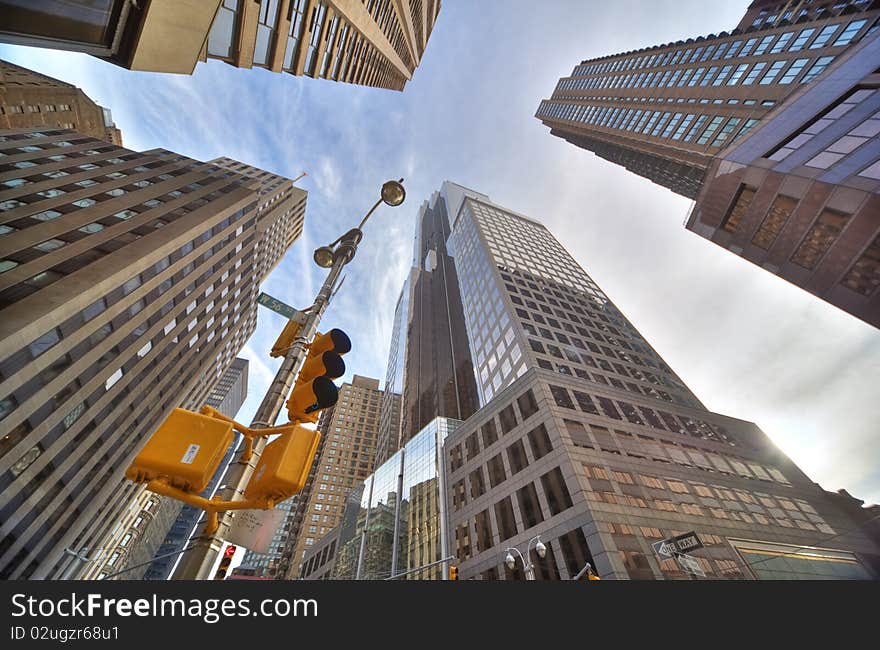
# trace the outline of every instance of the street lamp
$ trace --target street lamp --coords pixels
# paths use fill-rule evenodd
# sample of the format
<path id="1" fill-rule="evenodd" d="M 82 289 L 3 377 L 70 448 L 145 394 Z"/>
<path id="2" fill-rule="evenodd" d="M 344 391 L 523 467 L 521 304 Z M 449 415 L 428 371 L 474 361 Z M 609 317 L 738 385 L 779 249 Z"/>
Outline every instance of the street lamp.
<path id="1" fill-rule="evenodd" d="M 511 547 L 504 550 L 507 552 L 505 559 L 506 566 L 512 571 L 516 564 L 516 560 L 512 552 L 515 552 L 519 557 L 522 563 L 527 580 L 535 580 L 533 562 L 525 560 L 527 556 L 530 556 L 531 546 L 532 542 L 536 542 L 535 549 L 540 559 L 544 559 L 546 555 L 547 549 L 544 543 L 540 539 L 539 535 L 531 539 L 528 543 L 526 557 L 515 547 Z"/>
<path id="2" fill-rule="evenodd" d="M 362 229 L 369 218 L 378 206 L 382 203 L 394 207 L 403 203 L 406 195 L 402 178 L 396 181 L 390 180 L 382 185 L 379 198 L 370 209 L 363 218 L 357 228 L 353 228 L 329 244 L 316 249 L 313 254 L 313 258 L 316 264 L 323 268 L 332 268 L 338 257 L 343 265 L 349 262 L 355 254 L 357 245 L 363 237 Z"/>
<path id="3" fill-rule="evenodd" d="M 272 427 L 305 360 L 311 340 L 316 334 L 318 325 L 336 287 L 343 266 L 352 260 L 363 235 L 362 228 L 378 206 L 383 202 L 390 206 L 398 206 L 405 200 L 405 192 L 402 179 L 390 180 L 383 184 L 379 198 L 362 219 L 358 227 L 353 228 L 328 245 L 317 248 L 312 255 L 317 266 L 330 270 L 311 306 L 304 310 L 307 316 L 291 346 L 286 351 L 284 359 L 255 414 L 251 428 L 268 428 Z M 223 545 L 224 536 L 231 522 L 228 517 L 224 517 L 210 534 L 206 532 L 193 541 L 192 552 L 182 560 L 174 574 L 174 579 L 206 579 Z M 234 495 L 241 495 L 251 476 L 257 460 L 267 444 L 266 437 L 261 437 L 254 444 L 252 452 L 253 458 L 246 462 L 241 459 L 230 467 L 227 489 L 220 499 L 234 499 Z"/>

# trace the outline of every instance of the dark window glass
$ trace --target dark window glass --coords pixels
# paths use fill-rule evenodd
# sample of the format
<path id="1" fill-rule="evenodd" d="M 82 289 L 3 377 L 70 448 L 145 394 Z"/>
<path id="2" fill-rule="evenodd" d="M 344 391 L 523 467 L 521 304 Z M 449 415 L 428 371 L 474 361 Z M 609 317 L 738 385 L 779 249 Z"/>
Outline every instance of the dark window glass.
<path id="1" fill-rule="evenodd" d="M 537 493 L 534 483 L 530 483 L 517 491 L 517 497 L 521 513 L 525 527 L 529 528 L 538 524 L 543 520 Z"/>
<path id="2" fill-rule="evenodd" d="M 506 407 L 499 413 L 499 417 L 502 433 L 507 434 L 516 427 L 517 423 L 516 415 L 512 404 Z"/>
<path id="3" fill-rule="evenodd" d="M 538 411 L 538 406 L 532 390 L 528 390 L 516 400 L 523 418 L 527 419 Z"/>
<path id="4" fill-rule="evenodd" d="M 542 484 L 547 500 L 550 512 L 554 515 L 568 508 L 572 507 L 572 500 L 559 467 L 557 467 L 541 477 Z"/>
<path id="5" fill-rule="evenodd" d="M 475 525 L 477 548 L 480 552 L 488 550 L 492 547 L 492 534 L 490 518 L 488 509 L 476 514 L 475 521 Z"/>
<path id="6" fill-rule="evenodd" d="M 481 430 L 483 441 L 483 448 L 486 448 L 498 440 L 498 433 L 494 418 L 489 420 L 489 421 L 482 425 Z"/>
<path id="7" fill-rule="evenodd" d="M 470 490 L 470 495 L 472 499 L 476 499 L 485 493 L 485 483 L 483 475 L 482 467 L 478 467 L 469 474 Z"/>
<path id="8" fill-rule="evenodd" d="M 543 423 L 528 433 L 528 436 L 533 455 L 536 460 L 544 456 L 550 452 L 553 447 L 546 429 L 545 425 Z"/>
<path id="9" fill-rule="evenodd" d="M 495 505 L 496 520 L 499 527 L 500 541 L 503 541 L 516 535 L 518 531 L 517 528 L 513 509 L 510 497 L 505 497 Z"/>
<path id="10" fill-rule="evenodd" d="M 494 488 L 506 479 L 506 474 L 502 456 L 500 453 L 488 461 L 487 466 L 490 486 Z"/>
<path id="11" fill-rule="evenodd" d="M 527 466 L 527 459 L 522 440 L 518 440 L 507 448 L 508 459 L 511 471 L 511 474 L 516 474 Z"/>
<path id="12" fill-rule="evenodd" d="M 558 406 L 566 408 L 575 409 L 568 392 L 565 388 L 558 386 L 550 385 L 551 392 Z"/>

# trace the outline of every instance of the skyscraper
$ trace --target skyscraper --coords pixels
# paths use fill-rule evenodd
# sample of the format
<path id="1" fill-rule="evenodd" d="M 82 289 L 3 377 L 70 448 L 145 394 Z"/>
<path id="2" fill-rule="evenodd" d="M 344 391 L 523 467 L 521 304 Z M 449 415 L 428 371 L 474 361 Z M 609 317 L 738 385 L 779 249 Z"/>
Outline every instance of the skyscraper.
<path id="1" fill-rule="evenodd" d="M 452 226 L 451 239 L 482 407 L 447 437 L 444 445 L 450 541 L 462 578 L 522 579 L 522 565 L 507 568 L 505 548 L 517 545 L 523 552 L 537 534 L 547 547 L 547 557 L 530 556 L 538 579 L 568 579 L 590 562 L 603 578 L 687 578 L 681 563 L 652 549 L 652 542 L 694 530 L 706 547 L 692 553 L 701 570 L 711 577 L 802 578 L 807 577 L 870 578 L 870 558 L 880 552 L 843 511 L 753 424 L 708 411 L 642 336 L 541 223 L 497 205 L 478 193 L 466 192 L 456 200 L 447 200 Z"/>
<path id="2" fill-rule="evenodd" d="M 302 229 L 306 193 L 287 180 L 225 159 L 206 164 L 160 149 L 137 153 L 69 131 L 44 129 L 0 133 L 0 234 L 3 254 L 0 263 L 0 427 L 0 513 L 0 574 L 5 578 L 42 578 L 62 575 L 71 560 L 63 551 L 97 547 L 141 488 L 124 481 L 123 472 L 141 445 L 175 406 L 200 407 L 255 328 L 257 287 Z"/>
<path id="3" fill-rule="evenodd" d="M 446 198 L 438 192 L 419 209 L 414 247 L 413 266 L 397 307 L 388 370 L 388 381 L 402 385 L 402 407 L 398 440 L 393 440 L 393 432 L 382 430 L 379 444 L 380 454 L 377 458 L 379 465 L 435 418 L 440 416 L 463 420 L 477 410 L 479 399 L 467 334 L 455 262 L 446 244 L 451 231 Z M 455 185 L 449 184 L 450 193 Z"/>
<path id="4" fill-rule="evenodd" d="M 71 129 L 94 138 L 122 145 L 121 133 L 114 123 L 110 110 L 97 105 L 78 88 L 72 85 L 13 64 L 0 59 L 0 129 L 49 128 Z"/>
<path id="5" fill-rule="evenodd" d="M 874 30 L 833 61 L 826 73 L 781 104 L 745 137 L 723 150 L 714 159 L 686 224 L 689 229 L 876 327 L 880 327 L 880 169 L 880 86 L 876 79 L 877 62 L 880 58 L 880 30 Z"/>
<path id="6" fill-rule="evenodd" d="M 149 566 L 141 569 L 139 574 L 131 573 L 126 575 L 127 580 L 141 578 L 153 580 L 163 580 L 168 577 L 178 557 L 170 554 L 183 549 L 200 518 L 202 511 L 192 506 L 164 497 L 161 506 L 162 510 L 178 514 L 164 528 L 151 524 L 149 532 L 151 544 L 142 546 L 137 556 L 148 556 L 144 559 L 156 558 Z M 247 359 L 236 358 L 213 388 L 205 403 L 229 417 L 234 418 L 246 399 L 247 395 L 248 373 L 249 363 Z M 219 465 L 220 469 L 215 475 L 202 495 L 210 498 L 219 484 L 226 468 L 240 442 L 240 435 L 236 433 L 236 439 L 227 452 Z M 137 560 L 129 563 L 136 564 Z"/>
<path id="7" fill-rule="evenodd" d="M 192 74 L 197 62 L 215 58 L 240 68 L 257 68 L 397 90 L 402 90 L 421 60 L 440 10 L 440 0 L 197 0 L 152 0 L 143 6 L 123 0 L 111 0 L 91 9 L 41 1 L 22 4 L 13 0 L 0 0 L 4 21 L 0 29 L 0 41 L 12 43 L 85 52 L 133 70 Z"/>
<path id="8" fill-rule="evenodd" d="M 755 0 L 734 30 L 582 61 L 569 76 L 560 79 L 550 99 L 541 102 L 536 115 L 554 134 L 689 198 L 696 198 L 713 157 L 750 131 L 778 104 L 817 78 L 839 57 L 870 31 L 880 15 L 880 8 L 866 0 L 836 2 L 834 6 L 814 0 L 787 3 L 776 0 Z"/>
<path id="9" fill-rule="evenodd" d="M 450 418 L 438 417 L 430 422 L 348 493 L 339 525 L 328 532 L 305 551 L 302 560 L 300 577 L 307 579 L 381 579 L 404 573 L 403 579 L 419 580 L 443 578 L 444 573 L 439 561 L 449 556 L 446 531 L 447 512 L 444 488 L 442 448 L 444 441 L 462 422 Z"/>
<path id="10" fill-rule="evenodd" d="M 785 3 L 772 0 L 755 0 L 734 31 L 584 61 L 558 83 L 551 99 L 542 101 L 536 115 L 556 135 L 698 202 L 687 218 L 687 228 L 875 326 L 880 326 L 880 227 L 874 217 L 880 210 L 880 112 L 880 95 L 875 77 L 880 48 L 878 3 L 854 0 L 830 4 L 809 0 Z"/>
<path id="11" fill-rule="evenodd" d="M 354 375 L 350 383 L 345 383 L 340 387 L 338 402 L 320 421 L 318 428 L 322 436 L 307 484 L 298 495 L 286 528 L 278 533 L 285 538 L 279 549 L 276 571 L 270 576 L 294 578 L 299 575 L 299 564 L 306 549 L 341 522 L 345 494 L 352 486 L 366 477 L 373 470 L 382 396 L 378 379 Z M 243 565 L 249 560 L 246 555 Z"/>

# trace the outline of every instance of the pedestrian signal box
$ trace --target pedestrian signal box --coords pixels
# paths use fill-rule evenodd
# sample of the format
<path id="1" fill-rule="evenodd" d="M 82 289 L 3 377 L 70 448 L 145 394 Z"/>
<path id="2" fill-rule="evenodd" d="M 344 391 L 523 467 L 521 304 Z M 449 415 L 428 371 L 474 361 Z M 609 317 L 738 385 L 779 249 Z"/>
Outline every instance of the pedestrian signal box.
<path id="1" fill-rule="evenodd" d="M 170 485 L 187 492 L 198 493 L 203 491 L 218 468 L 225 453 L 233 440 L 233 423 L 186 410 L 177 407 L 149 440 L 126 471 L 126 477 L 135 482 L 147 482 L 161 478 Z"/>
<path id="2" fill-rule="evenodd" d="M 250 500 L 268 499 L 274 501 L 282 501 L 299 492 L 305 483 L 320 440 L 320 433 L 297 425 L 292 432 L 278 437 L 267 445 L 260 456 L 259 462 L 245 490 L 245 499 Z"/>

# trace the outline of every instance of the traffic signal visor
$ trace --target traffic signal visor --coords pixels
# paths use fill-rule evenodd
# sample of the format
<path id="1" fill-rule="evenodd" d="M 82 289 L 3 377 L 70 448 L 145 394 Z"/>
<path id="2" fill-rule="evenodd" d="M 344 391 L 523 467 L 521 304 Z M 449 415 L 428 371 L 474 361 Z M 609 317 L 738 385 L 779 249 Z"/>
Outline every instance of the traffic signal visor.
<path id="1" fill-rule="evenodd" d="M 232 423 L 182 409 L 176 408 L 149 440 L 126 471 L 126 477 L 135 482 L 147 482 L 156 479 L 164 479 L 171 485 L 187 492 L 199 493 L 204 490 L 219 466 L 224 454 L 233 440 L 233 427 Z"/>
<path id="2" fill-rule="evenodd" d="M 282 501 L 299 492 L 304 485 L 320 440 L 320 433 L 298 425 L 292 433 L 280 436 L 267 445 L 261 455 L 254 473 L 245 490 L 245 498 L 249 500 L 269 499 L 275 501 Z"/>

